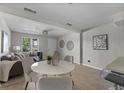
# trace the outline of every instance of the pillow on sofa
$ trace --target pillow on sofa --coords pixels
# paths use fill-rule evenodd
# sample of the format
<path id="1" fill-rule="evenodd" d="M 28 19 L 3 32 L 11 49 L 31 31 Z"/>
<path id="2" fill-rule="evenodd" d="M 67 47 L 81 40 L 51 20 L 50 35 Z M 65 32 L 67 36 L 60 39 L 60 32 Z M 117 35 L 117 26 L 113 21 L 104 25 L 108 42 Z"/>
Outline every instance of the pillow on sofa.
<path id="1" fill-rule="evenodd" d="M 22 61 L 21 60 L 21 58 L 17 55 L 16 54 L 15 59 Z"/>
<path id="2" fill-rule="evenodd" d="M 8 60 L 8 61 L 12 61 L 10 56 L 4 55 L 6 56 L 2 56 L 1 59 L 1 61 Z"/>
<path id="3" fill-rule="evenodd" d="M 18 60 L 18 59 L 15 55 L 14 53 L 10 53 L 10 54 L 2 56 L 1 59 L 1 61 L 6 61 L 4 60 L 13 61 Z"/>
<path id="4" fill-rule="evenodd" d="M 24 59 L 25 57 L 25 56 L 22 52 L 21 54 Z"/>
<path id="5" fill-rule="evenodd" d="M 12 61 L 17 60 L 15 58 L 15 54 L 13 53 L 11 53 L 11 59 Z"/>
<path id="6" fill-rule="evenodd" d="M 19 54 L 23 60 L 24 57 L 25 58 L 24 54 L 23 53 L 19 53 Z"/>
<path id="7" fill-rule="evenodd" d="M 19 59 L 17 60 L 22 60 L 22 58 L 20 54 L 16 53 L 15 52 L 15 56 Z"/>

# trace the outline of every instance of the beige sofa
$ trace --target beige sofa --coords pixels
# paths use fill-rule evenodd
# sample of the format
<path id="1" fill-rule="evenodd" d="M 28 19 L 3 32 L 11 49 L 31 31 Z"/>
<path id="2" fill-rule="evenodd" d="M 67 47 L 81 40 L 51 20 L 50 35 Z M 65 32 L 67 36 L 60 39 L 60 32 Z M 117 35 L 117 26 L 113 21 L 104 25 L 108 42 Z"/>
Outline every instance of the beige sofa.
<path id="1" fill-rule="evenodd" d="M 2 59 L 2 61 L 0 61 L 0 81 L 4 82 L 9 81 L 7 80 L 11 77 L 14 77 L 20 75 L 24 74 L 23 73 L 23 69 L 21 60 L 25 57 L 23 55 L 22 57 L 19 53 L 18 56 L 16 54 L 16 60 L 10 60 Z"/>

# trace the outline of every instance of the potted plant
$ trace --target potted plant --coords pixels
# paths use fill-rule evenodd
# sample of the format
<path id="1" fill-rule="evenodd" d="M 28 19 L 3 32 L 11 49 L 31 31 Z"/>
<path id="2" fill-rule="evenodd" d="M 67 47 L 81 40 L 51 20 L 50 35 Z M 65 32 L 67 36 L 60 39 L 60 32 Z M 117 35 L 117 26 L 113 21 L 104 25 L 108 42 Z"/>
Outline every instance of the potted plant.
<path id="1" fill-rule="evenodd" d="M 51 62 L 52 60 L 52 56 L 48 55 L 47 58 L 47 63 L 49 64 L 53 63 Z"/>

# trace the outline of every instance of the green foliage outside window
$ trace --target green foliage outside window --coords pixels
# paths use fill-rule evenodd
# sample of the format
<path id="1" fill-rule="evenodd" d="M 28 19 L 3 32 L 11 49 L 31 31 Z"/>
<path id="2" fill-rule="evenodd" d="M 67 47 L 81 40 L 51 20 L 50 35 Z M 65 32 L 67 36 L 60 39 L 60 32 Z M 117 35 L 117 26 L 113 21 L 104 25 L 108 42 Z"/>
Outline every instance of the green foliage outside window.
<path id="1" fill-rule="evenodd" d="M 30 42 L 31 44 L 31 39 L 28 37 L 23 37 L 23 52 L 27 52 L 30 51 L 30 44 L 31 46 Z"/>

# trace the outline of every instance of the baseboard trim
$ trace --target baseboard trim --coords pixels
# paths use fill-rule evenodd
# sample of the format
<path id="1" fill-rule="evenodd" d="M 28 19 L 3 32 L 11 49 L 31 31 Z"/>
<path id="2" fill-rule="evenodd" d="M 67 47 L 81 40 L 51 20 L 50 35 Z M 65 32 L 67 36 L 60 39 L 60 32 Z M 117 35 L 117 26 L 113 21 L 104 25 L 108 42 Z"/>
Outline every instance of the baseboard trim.
<path id="1" fill-rule="evenodd" d="M 92 68 L 99 70 L 102 70 L 102 68 L 97 67 L 85 64 L 82 64 L 82 65 Z"/>

